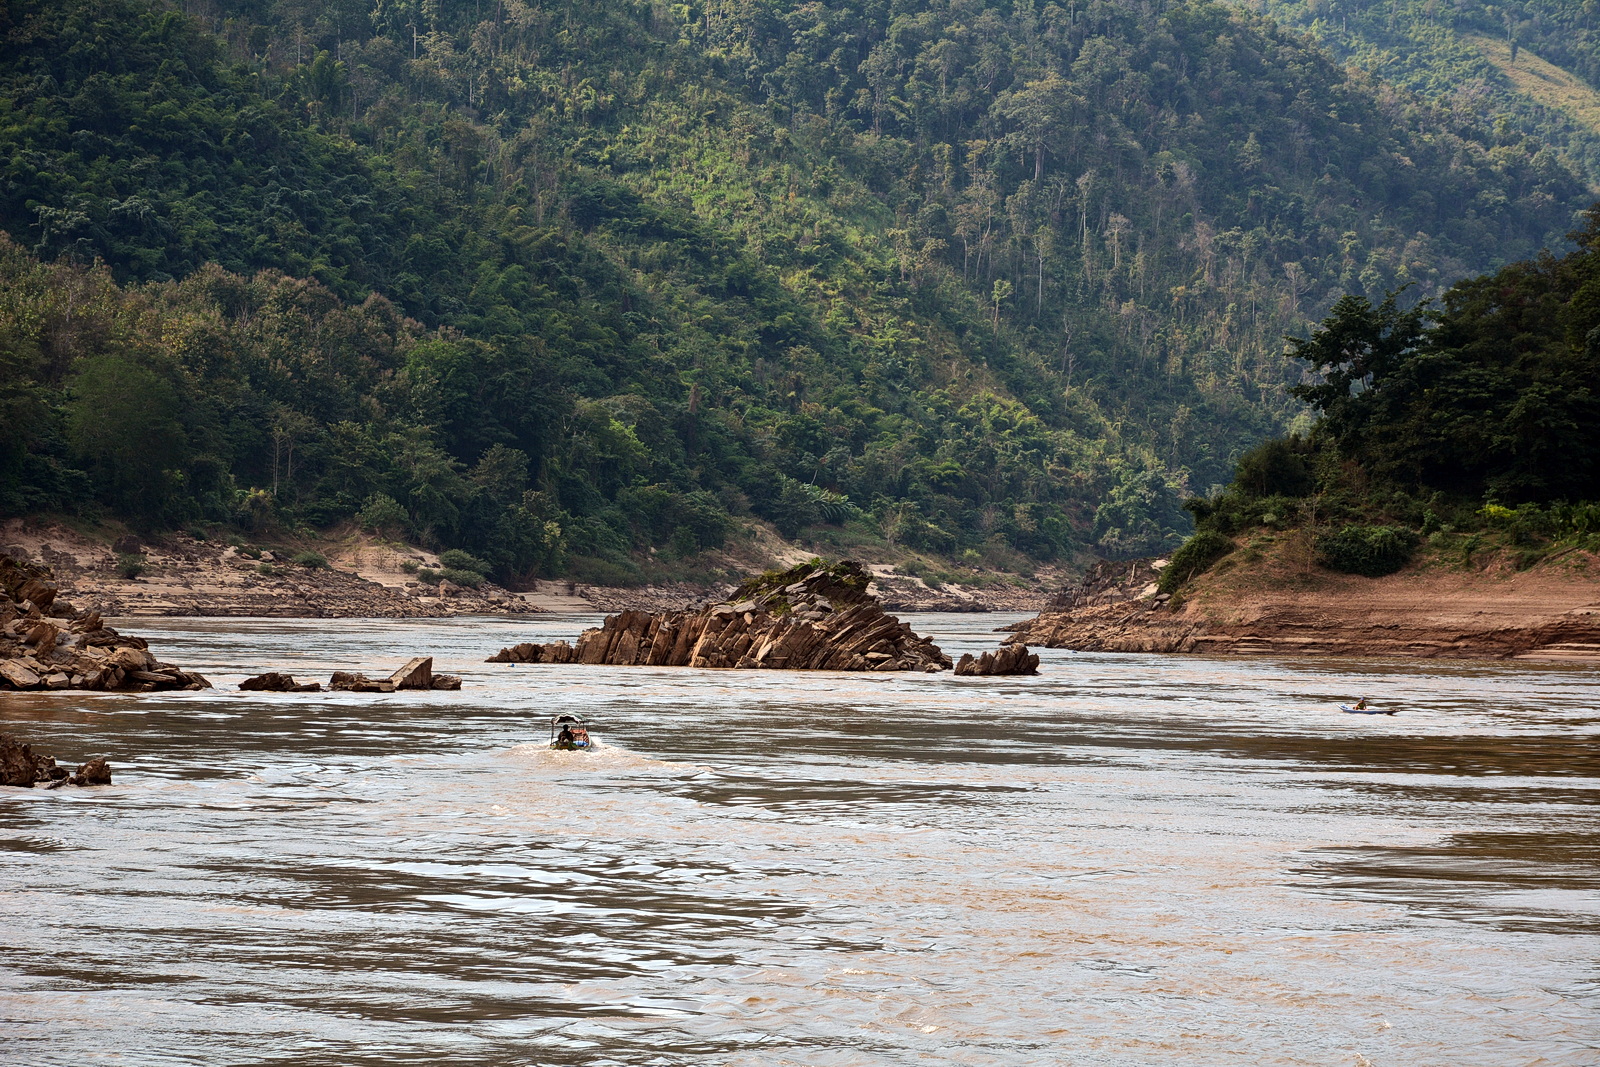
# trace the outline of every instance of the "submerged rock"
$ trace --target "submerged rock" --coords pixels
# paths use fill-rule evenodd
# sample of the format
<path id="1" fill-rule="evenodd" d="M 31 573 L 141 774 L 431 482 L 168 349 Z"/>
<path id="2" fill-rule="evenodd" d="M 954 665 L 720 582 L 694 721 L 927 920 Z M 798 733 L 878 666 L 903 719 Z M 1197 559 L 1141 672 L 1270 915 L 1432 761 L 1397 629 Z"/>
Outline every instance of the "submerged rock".
<path id="1" fill-rule="evenodd" d="M 748 580 L 725 601 L 696 610 L 659 613 L 628 611 L 605 618 L 603 626 L 585 631 L 575 645 L 524 643 L 500 650 L 488 662 L 690 666 L 715 668 L 874 671 L 942 670 L 952 663 L 937 646 L 892 615 L 866 592 L 872 576 L 858 563 L 847 561 L 830 565 L 815 561 Z"/>

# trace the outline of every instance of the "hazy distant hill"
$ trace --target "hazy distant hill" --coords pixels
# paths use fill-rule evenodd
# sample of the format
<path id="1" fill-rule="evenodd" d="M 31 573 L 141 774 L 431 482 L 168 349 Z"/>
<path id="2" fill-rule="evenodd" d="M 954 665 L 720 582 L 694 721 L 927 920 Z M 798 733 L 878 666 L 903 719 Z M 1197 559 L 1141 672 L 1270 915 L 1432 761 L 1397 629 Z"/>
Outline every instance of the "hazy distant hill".
<path id="1" fill-rule="evenodd" d="M 328 522 L 355 514 L 479 554 L 503 573 L 570 568 L 624 578 L 646 545 L 683 557 L 726 536 L 729 515 L 755 512 L 791 532 L 819 522 L 967 558 L 1149 550 L 1173 542 L 1182 494 L 1227 480 L 1232 457 L 1294 413 L 1281 337 L 1322 316 L 1340 296 L 1414 283 L 1413 297 L 1560 239 L 1588 198 L 1572 171 L 1536 141 L 1469 125 L 1355 79 L 1299 37 L 1217 4 L 746 3 L 537 5 L 519 0 L 194 0 L 183 14 L 147 0 L 30 0 L 0 8 L 0 221 L 21 247 L 5 251 L 0 327 L 7 370 L 0 505 L 9 511 L 101 506 L 148 521 Z M 100 257 L 110 275 L 78 271 Z"/>

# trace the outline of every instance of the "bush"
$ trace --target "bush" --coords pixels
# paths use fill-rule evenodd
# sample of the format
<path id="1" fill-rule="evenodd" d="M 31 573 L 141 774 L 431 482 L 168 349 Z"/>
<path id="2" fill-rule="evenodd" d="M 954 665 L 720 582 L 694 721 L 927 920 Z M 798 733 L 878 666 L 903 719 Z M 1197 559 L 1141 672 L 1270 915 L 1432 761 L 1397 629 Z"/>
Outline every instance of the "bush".
<path id="1" fill-rule="evenodd" d="M 147 561 L 145 555 L 137 553 L 124 553 L 117 556 L 116 571 L 118 575 L 125 579 L 133 579 L 144 573 L 147 568 Z"/>
<path id="2" fill-rule="evenodd" d="M 357 515 L 357 522 L 363 528 L 379 533 L 389 530 L 404 530 L 408 524 L 408 516 L 404 508 L 390 496 L 380 493 L 370 495 Z"/>
<path id="3" fill-rule="evenodd" d="M 263 562 L 258 565 L 256 571 L 263 576 L 270 577 L 276 576 L 279 572 L 279 569 L 270 563 Z"/>
<path id="4" fill-rule="evenodd" d="M 484 583 L 484 576 L 476 571 L 462 568 L 446 567 L 439 573 L 442 579 L 450 581 L 460 586 L 476 589 Z"/>
<path id="5" fill-rule="evenodd" d="M 437 584 L 441 577 L 440 571 L 426 567 L 417 569 L 416 574 L 419 581 L 425 584 Z"/>
<path id="6" fill-rule="evenodd" d="M 477 572 L 480 576 L 488 573 L 491 569 L 490 565 L 483 560 L 459 549 L 449 549 L 442 552 L 439 557 L 442 566 L 447 569 L 456 569 Z"/>
<path id="7" fill-rule="evenodd" d="M 1263 442 L 1240 456 L 1235 469 L 1234 485 L 1255 497 L 1280 496 L 1294 498 L 1306 496 L 1314 487 L 1314 480 L 1306 460 L 1297 447 L 1300 441 L 1276 439 Z"/>
<path id="8" fill-rule="evenodd" d="M 407 559 L 400 564 L 400 568 L 404 573 L 411 574 L 417 574 L 420 568 L 420 564 L 416 560 Z"/>
<path id="9" fill-rule="evenodd" d="M 292 557 L 292 562 L 308 569 L 320 569 L 327 568 L 328 564 L 325 557 L 314 551 L 303 551 Z"/>
<path id="10" fill-rule="evenodd" d="M 1317 542 L 1317 563 L 1332 570 L 1372 577 L 1384 576 L 1399 570 L 1409 561 L 1416 544 L 1415 534 L 1399 527 L 1347 525 L 1336 532 L 1320 537 Z"/>
<path id="11" fill-rule="evenodd" d="M 1158 579 L 1158 587 L 1161 592 L 1175 594 L 1182 586 L 1209 569 L 1234 549 L 1234 543 L 1227 537 L 1210 530 L 1203 530 L 1196 533 L 1174 552 L 1167 567 L 1162 571 Z"/>

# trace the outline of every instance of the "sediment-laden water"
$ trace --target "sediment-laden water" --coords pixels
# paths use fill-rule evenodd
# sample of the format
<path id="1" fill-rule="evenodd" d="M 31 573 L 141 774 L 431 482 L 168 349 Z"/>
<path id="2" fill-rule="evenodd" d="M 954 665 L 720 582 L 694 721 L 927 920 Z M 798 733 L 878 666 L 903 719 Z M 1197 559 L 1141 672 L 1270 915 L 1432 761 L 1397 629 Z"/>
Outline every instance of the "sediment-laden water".
<path id="1" fill-rule="evenodd" d="M 0 726 L 65 761 L 108 755 L 117 783 L 101 790 L 0 790 L 0 1061 L 31 1064 L 1032 1064 L 1589 1065 L 1600 1060 L 1600 671 L 1560 666 L 1137 657 L 1047 652 L 1036 679 L 486 665 L 483 656 L 512 641 L 571 638 L 590 618 L 529 621 L 140 621 L 162 657 L 207 673 L 219 690 L 134 697 L 96 694 L 0 695 Z M 415 652 L 466 678 L 461 693 L 243 695 L 231 688 L 244 674 L 283 668 L 306 678 L 396 664 Z M 950 653 L 993 647 L 1002 616 L 914 616 Z M 593 754 L 549 752 L 547 716 L 563 710 L 593 716 L 603 746 Z M 1394 718 L 1341 715 L 1335 704 L 1361 695 L 1404 709 Z"/>

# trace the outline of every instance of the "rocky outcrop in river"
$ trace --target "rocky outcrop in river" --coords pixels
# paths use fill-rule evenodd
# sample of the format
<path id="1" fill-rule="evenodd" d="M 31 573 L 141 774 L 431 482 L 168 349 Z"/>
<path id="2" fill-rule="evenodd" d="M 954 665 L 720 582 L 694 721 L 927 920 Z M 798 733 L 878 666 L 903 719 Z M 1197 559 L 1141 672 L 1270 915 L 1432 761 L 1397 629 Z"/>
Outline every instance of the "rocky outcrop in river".
<path id="1" fill-rule="evenodd" d="M 371 679 L 363 673 L 339 671 L 333 673 L 327 686 L 332 691 L 391 693 L 400 690 L 460 690 L 462 682 L 459 676 L 433 673 L 433 657 L 415 657 L 386 678 Z M 280 672 L 267 672 L 238 683 L 241 691 L 278 692 L 322 692 L 323 686 L 316 682 L 300 683 L 291 675 Z"/>
<path id="2" fill-rule="evenodd" d="M 727 601 L 696 610 L 657 613 L 630 611 L 607 617 L 601 627 L 585 631 L 575 643 L 523 644 L 500 650 L 489 663 L 568 663 L 762 669 L 874 671 L 936 671 L 950 668 L 952 662 L 936 645 L 884 610 L 866 591 L 872 576 L 858 563 L 847 561 L 831 565 L 816 561 L 748 580 Z"/>
<path id="3" fill-rule="evenodd" d="M 1038 674 L 1039 655 L 1030 652 L 1026 645 L 1016 641 L 1002 645 L 996 652 L 985 652 L 976 657 L 969 653 L 963 655 L 956 665 L 954 673 L 958 676 L 1005 676 Z"/>
<path id="4" fill-rule="evenodd" d="M 54 788 L 64 785 L 86 786 L 111 784 L 111 768 L 103 758 L 92 759 L 81 765 L 74 772 L 57 765 L 55 758 L 33 751 L 31 747 L 8 735 L 0 734 L 0 786 L 31 787 L 38 783 L 44 783 L 46 788 Z"/>
<path id="5" fill-rule="evenodd" d="M 157 660 L 142 638 L 122 634 L 105 625 L 98 613 L 80 611 L 62 598 L 49 570 L 19 563 L 7 556 L 0 556 L 0 687 L 18 690 L 63 689 L 142 691 L 210 688 L 210 683 L 200 675 Z"/>

